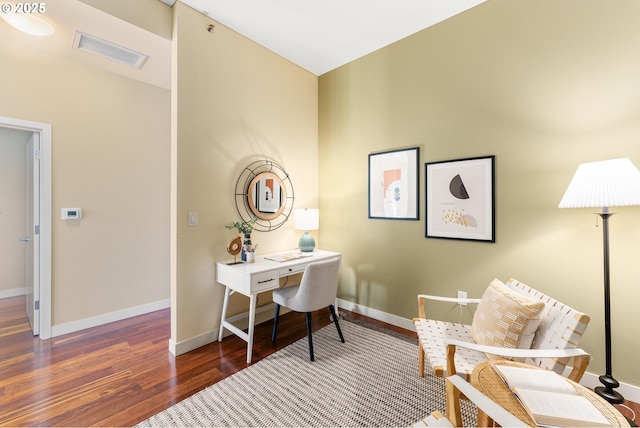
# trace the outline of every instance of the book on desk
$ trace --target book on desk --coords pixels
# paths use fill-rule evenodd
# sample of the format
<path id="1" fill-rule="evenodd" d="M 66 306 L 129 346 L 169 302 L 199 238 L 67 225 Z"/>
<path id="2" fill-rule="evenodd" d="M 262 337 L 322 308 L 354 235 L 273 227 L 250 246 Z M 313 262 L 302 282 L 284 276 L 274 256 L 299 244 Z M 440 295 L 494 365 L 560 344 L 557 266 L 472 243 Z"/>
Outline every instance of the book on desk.
<path id="1" fill-rule="evenodd" d="M 552 371 L 535 368 L 518 367 L 506 365 L 494 364 L 493 368 L 511 390 L 535 423 L 541 426 L 553 426 L 560 427 L 564 426 L 581 427 L 611 426 L 609 420 L 585 397 L 578 395 L 575 388 L 563 377 Z"/>
<path id="2" fill-rule="evenodd" d="M 285 252 L 267 255 L 266 254 L 265 259 L 280 262 L 294 260 L 302 258 L 311 257 L 313 253 L 307 252 L 307 253 L 299 251 L 291 251 L 289 252 Z"/>

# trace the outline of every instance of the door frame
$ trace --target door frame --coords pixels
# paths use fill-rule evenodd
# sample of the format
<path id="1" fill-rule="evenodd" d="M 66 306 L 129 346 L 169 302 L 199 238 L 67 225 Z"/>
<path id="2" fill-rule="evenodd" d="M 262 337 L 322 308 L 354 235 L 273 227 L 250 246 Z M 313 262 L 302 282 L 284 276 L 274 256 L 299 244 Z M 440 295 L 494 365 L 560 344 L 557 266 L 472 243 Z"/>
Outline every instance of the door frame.
<path id="1" fill-rule="evenodd" d="M 52 215 L 51 157 L 51 125 L 44 123 L 0 116 L 0 127 L 24 130 L 39 134 L 40 142 L 40 175 L 39 179 L 40 197 L 40 219 L 39 223 L 40 249 L 39 283 L 40 291 L 40 339 L 49 339 L 52 333 L 51 320 L 51 260 L 52 234 L 51 225 Z"/>

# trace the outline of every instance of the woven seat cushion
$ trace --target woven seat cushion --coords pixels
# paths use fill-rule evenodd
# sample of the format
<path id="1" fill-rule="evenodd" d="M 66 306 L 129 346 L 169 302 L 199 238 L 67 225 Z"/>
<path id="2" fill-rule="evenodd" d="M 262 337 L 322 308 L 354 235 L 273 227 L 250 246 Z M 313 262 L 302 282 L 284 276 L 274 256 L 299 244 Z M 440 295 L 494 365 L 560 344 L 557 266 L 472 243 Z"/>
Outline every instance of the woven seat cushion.
<path id="1" fill-rule="evenodd" d="M 498 280 L 494 279 L 484 293 L 474 315 L 470 331 L 471 338 L 478 344 L 508 348 L 530 349 L 537 329 L 540 324 L 544 303 L 514 292 Z"/>
<path id="2" fill-rule="evenodd" d="M 414 319 L 414 322 L 419 340 L 429 364 L 434 370 L 435 374 L 439 376 L 449 376 L 446 372 L 446 348 L 445 339 L 453 339 L 471 342 L 470 326 L 466 325 L 435 320 L 421 319 Z M 487 360 L 484 354 L 479 352 L 464 348 L 457 348 L 454 358 L 457 372 L 467 379 L 476 365 Z"/>

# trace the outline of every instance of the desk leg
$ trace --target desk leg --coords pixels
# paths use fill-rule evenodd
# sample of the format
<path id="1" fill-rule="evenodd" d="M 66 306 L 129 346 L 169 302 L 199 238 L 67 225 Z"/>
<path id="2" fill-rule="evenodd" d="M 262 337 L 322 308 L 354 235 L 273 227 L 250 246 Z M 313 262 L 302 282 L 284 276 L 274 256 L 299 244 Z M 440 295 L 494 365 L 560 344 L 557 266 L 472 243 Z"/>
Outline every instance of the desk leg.
<path id="1" fill-rule="evenodd" d="M 257 294 L 252 294 L 250 298 L 249 319 L 248 332 L 247 359 L 247 364 L 251 364 L 253 343 L 255 324 L 255 319 L 257 299 Z"/>
<path id="2" fill-rule="evenodd" d="M 229 298 L 231 291 L 231 290 L 228 286 L 224 288 L 226 289 L 225 290 L 222 313 L 221 317 L 221 321 L 219 330 L 219 334 L 218 341 L 222 341 L 224 328 L 223 324 L 226 319 L 226 316 Z"/>

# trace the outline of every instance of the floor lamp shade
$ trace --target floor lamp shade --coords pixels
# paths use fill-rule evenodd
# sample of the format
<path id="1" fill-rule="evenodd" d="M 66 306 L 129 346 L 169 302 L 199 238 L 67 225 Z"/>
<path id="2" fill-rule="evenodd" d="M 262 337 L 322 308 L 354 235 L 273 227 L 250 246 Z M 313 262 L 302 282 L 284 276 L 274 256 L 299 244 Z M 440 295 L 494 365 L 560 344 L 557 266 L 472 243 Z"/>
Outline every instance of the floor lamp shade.
<path id="1" fill-rule="evenodd" d="M 581 164 L 576 171 L 564 195 L 559 204 L 559 208 L 591 208 L 602 207 L 602 212 L 596 214 L 602 218 L 603 222 L 604 295 L 605 341 L 606 373 L 598 378 L 603 386 L 595 388 L 595 392 L 612 404 L 620 404 L 624 402 L 623 396 L 614 389 L 619 386 L 619 382 L 612 376 L 611 338 L 610 281 L 609 236 L 608 220 L 614 214 L 609 212 L 609 207 L 640 205 L 640 172 L 628 158 L 615 159 Z"/>
<path id="2" fill-rule="evenodd" d="M 299 230 L 304 230 L 305 232 L 300 238 L 298 245 L 301 252 L 310 252 L 314 250 L 315 246 L 315 240 L 309 233 L 310 230 L 318 230 L 319 226 L 319 209 L 296 209 L 294 212 L 294 229 Z"/>
<path id="3" fill-rule="evenodd" d="M 640 172 L 628 158 L 615 159 L 581 164 L 576 171 L 560 203 L 558 208 L 584 208 L 640 205 Z"/>

